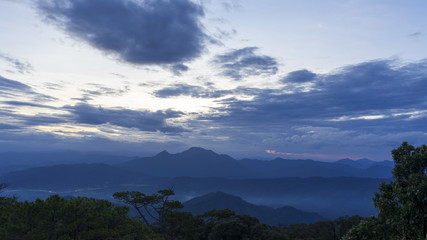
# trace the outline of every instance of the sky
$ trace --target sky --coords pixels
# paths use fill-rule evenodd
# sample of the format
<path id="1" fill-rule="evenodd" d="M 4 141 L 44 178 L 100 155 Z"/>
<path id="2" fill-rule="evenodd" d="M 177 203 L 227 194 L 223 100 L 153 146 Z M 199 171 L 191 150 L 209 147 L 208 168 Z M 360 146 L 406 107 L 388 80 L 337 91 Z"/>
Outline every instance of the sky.
<path id="1" fill-rule="evenodd" d="M 53 150 L 102 151 L 145 155 L 162 151 L 179 152 L 193 146 L 203 147 L 238 158 L 248 157 L 335 160 L 343 158 L 380 160 L 391 159 L 390 151 L 406 141 L 415 146 L 427 143 L 427 0 L 321 0 L 110 0 L 0 0 L 0 151 L 49 151 Z"/>

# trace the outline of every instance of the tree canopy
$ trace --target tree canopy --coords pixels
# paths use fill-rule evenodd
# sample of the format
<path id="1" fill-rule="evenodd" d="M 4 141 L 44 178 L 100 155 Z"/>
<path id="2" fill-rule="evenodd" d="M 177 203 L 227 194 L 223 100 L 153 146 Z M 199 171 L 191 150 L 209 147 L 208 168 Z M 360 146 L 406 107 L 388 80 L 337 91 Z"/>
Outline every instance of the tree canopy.
<path id="1" fill-rule="evenodd" d="M 344 239 L 350 240 L 369 239 L 427 239 L 427 178 L 426 174 L 427 164 L 427 146 L 423 145 L 416 148 L 404 141 L 399 148 L 392 150 L 392 155 L 395 162 L 395 166 L 393 172 L 393 180 L 389 183 L 383 183 L 380 185 L 379 192 L 375 194 L 374 201 L 375 206 L 378 210 L 378 218 L 373 217 L 365 219 L 357 226 L 351 230 Z"/>

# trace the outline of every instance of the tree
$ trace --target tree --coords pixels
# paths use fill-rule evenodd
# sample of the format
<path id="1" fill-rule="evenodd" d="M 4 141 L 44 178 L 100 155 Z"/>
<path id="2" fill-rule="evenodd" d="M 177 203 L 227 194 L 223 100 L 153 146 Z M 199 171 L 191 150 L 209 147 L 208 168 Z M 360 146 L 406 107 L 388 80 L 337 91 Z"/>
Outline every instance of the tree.
<path id="1" fill-rule="evenodd" d="M 427 239 L 427 178 L 426 174 L 427 164 L 427 146 L 423 145 L 416 148 L 404 141 L 399 148 L 393 150 L 392 153 L 395 164 L 393 175 L 394 180 L 389 183 L 383 183 L 380 185 L 379 192 L 375 194 L 374 204 L 378 211 L 378 218 L 371 218 L 361 222 L 365 226 L 359 225 L 357 230 L 352 229 L 345 239 L 364 239 L 358 237 L 362 231 L 368 234 L 368 232 L 376 234 L 374 239 Z"/>
<path id="2" fill-rule="evenodd" d="M 72 198 L 68 200 L 60 197 L 58 195 L 54 195 L 45 200 L 38 199 L 33 202 L 20 202 L 13 198 L 4 199 L 0 201 L 0 239 L 161 239 L 140 222 L 128 217 L 128 207 L 120 207 L 116 206 L 109 201 L 83 197 Z"/>
<path id="3" fill-rule="evenodd" d="M 218 218 L 213 224 L 212 228 L 208 234 L 208 240 L 260 240 L 264 239 L 273 240 L 284 240 L 288 239 L 279 229 L 259 222 L 257 218 L 247 215 L 243 214 L 244 215 L 235 215 L 222 218 Z"/>
<path id="4" fill-rule="evenodd" d="M 147 195 L 143 193 L 136 191 L 115 192 L 112 197 L 130 205 L 135 208 L 143 222 L 148 226 L 154 231 L 164 234 L 170 234 L 169 226 L 167 222 L 167 218 L 174 210 L 179 209 L 184 207 L 179 201 L 171 200 L 169 198 L 174 195 L 174 191 L 170 189 L 166 189 L 157 191 L 157 194 Z"/>

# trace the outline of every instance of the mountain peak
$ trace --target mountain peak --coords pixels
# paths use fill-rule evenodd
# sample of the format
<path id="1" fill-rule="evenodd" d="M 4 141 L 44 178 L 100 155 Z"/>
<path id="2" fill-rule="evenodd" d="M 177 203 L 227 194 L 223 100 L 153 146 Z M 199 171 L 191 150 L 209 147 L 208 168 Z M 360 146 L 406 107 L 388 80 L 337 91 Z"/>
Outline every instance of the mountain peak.
<path id="1" fill-rule="evenodd" d="M 208 150 L 201 147 L 192 147 L 187 150 L 181 153 L 192 154 L 213 154 L 211 153 L 217 154 L 211 150 Z"/>
<path id="2" fill-rule="evenodd" d="M 163 150 L 163 151 L 157 154 L 156 156 L 166 156 L 171 154 L 166 150 Z"/>

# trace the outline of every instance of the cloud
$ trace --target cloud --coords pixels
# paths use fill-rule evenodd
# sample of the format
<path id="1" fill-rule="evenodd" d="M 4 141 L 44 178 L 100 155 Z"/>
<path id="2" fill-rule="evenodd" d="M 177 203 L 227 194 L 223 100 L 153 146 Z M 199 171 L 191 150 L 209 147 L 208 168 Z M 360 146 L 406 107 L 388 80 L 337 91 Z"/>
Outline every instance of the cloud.
<path id="1" fill-rule="evenodd" d="M 416 32 L 409 34 L 408 37 L 413 38 L 418 38 L 422 36 L 424 34 L 421 32 Z"/>
<path id="2" fill-rule="evenodd" d="M 199 56 L 204 48 L 204 42 L 207 37 L 199 20 L 204 14 L 202 7 L 189 0 L 147 0 L 143 1 L 131 0 L 52 0 L 48 1 L 38 1 L 38 7 L 45 16 L 48 22 L 55 24 L 71 35 L 106 53 L 115 55 L 122 60 L 134 64 L 175 64 L 191 60 Z"/>
<path id="3" fill-rule="evenodd" d="M 114 109 L 109 109 L 100 107 L 96 107 L 85 103 L 81 103 L 76 105 L 63 107 L 71 113 L 71 118 L 74 123 L 95 125 L 108 124 L 128 128 L 135 128 L 142 131 L 170 133 L 174 134 L 188 131 L 179 126 L 173 126 L 167 123 L 166 119 L 177 118 L 183 115 L 183 113 L 171 110 L 161 111 L 139 111 L 120 108 Z"/>
<path id="4" fill-rule="evenodd" d="M 0 130 L 10 130 L 19 129 L 19 127 L 17 126 L 6 124 L 0 123 Z"/>
<path id="5" fill-rule="evenodd" d="M 28 87 L 30 86 L 24 84 L 17 81 L 11 80 L 0 76 L 0 93 L 5 94 L 12 94 L 16 92 L 32 92 L 31 87 Z"/>
<path id="6" fill-rule="evenodd" d="M 427 109 L 427 61 L 423 61 L 398 67 L 394 66 L 394 61 L 373 61 L 345 67 L 336 72 L 318 76 L 312 91 L 284 93 L 282 89 L 274 91 L 270 90 L 263 90 L 251 100 L 240 100 L 232 99 L 224 100 L 223 104 L 229 107 L 222 109 L 226 114 L 222 117 L 225 121 L 250 122 L 260 124 L 279 121 L 284 122 L 322 122 L 326 123 L 330 120 L 342 117 L 356 117 L 384 115 L 393 119 L 398 119 L 394 114 L 405 112 L 414 112 Z M 363 117 L 358 119 L 366 122 Z M 408 119 L 409 115 L 403 118 Z M 386 119 L 376 119 L 382 121 Z"/>
<path id="7" fill-rule="evenodd" d="M 29 86 L 18 81 L 8 79 L 1 76 L 0 77 L 0 96 L 7 97 L 28 96 L 32 97 L 33 100 L 38 102 L 43 101 L 48 101 L 56 99 L 52 97 L 47 95 L 41 94 L 36 92 Z"/>
<path id="8" fill-rule="evenodd" d="M 130 91 L 130 87 L 126 85 L 123 88 L 119 89 L 112 88 L 101 84 L 96 84 L 90 83 L 85 85 L 89 86 L 88 87 L 84 89 L 80 90 L 84 93 L 81 98 L 74 98 L 75 100 L 79 100 L 85 102 L 93 99 L 93 97 L 100 96 L 121 96 L 126 93 Z"/>
<path id="9" fill-rule="evenodd" d="M 2 59 L 10 63 L 18 72 L 22 74 L 31 73 L 34 71 L 34 67 L 29 63 L 20 61 L 19 59 L 13 58 L 5 54 L 1 53 L 0 54 L 0 59 Z"/>
<path id="10" fill-rule="evenodd" d="M 289 83 L 287 82 L 294 83 L 300 83 L 309 82 L 313 80 L 317 75 L 309 70 L 303 69 L 304 70 L 300 70 L 291 72 L 281 80 L 284 83 Z"/>
<path id="11" fill-rule="evenodd" d="M 226 1 L 222 1 L 221 4 L 226 11 L 229 12 L 235 9 L 240 9 L 242 8 L 241 1 L 239 0 L 231 0 Z"/>
<path id="12" fill-rule="evenodd" d="M 225 90 L 220 90 L 209 88 L 204 87 L 185 84 L 174 84 L 176 85 L 171 86 L 155 91 L 154 94 L 157 97 L 161 98 L 165 98 L 183 96 L 190 96 L 194 98 L 218 98 L 226 95 L 231 93 L 231 91 Z"/>
<path id="13" fill-rule="evenodd" d="M 189 67 L 181 63 L 177 63 L 179 64 L 175 64 L 170 67 L 170 70 L 176 75 L 181 75 L 182 73 L 183 72 L 188 71 Z"/>
<path id="14" fill-rule="evenodd" d="M 373 146 L 383 143 L 389 147 L 404 140 L 419 141 L 422 135 L 425 139 L 427 115 L 427 60 L 417 62 L 404 65 L 396 61 L 386 60 L 378 60 L 347 66 L 326 74 L 318 74 L 311 81 L 312 87 L 306 91 L 289 91 L 286 86 L 280 89 L 261 89 L 252 92 L 254 97 L 250 99 L 229 98 L 216 101 L 222 105 L 211 110 L 213 114 L 200 116 L 199 119 L 215 127 L 219 136 L 220 129 L 234 141 L 256 142 L 266 144 L 266 148 L 271 149 L 268 144 L 278 144 L 309 147 L 313 149 L 318 148 L 330 148 L 336 146 L 349 149 L 343 145 L 350 144 L 367 147 L 367 142 Z M 267 140 L 275 136 L 271 141 Z M 402 136 L 408 137 L 402 140 Z"/>
<path id="15" fill-rule="evenodd" d="M 17 101 L 2 101 L 1 103 L 14 106 L 16 107 L 25 106 L 30 107 L 34 107 L 50 109 L 56 109 L 58 108 L 42 104 L 33 103 L 29 102 Z"/>
<path id="16" fill-rule="evenodd" d="M 225 54 L 216 56 L 213 62 L 219 65 L 222 71 L 222 75 L 227 76 L 235 80 L 241 80 L 246 77 L 252 76 L 267 75 L 273 75 L 277 73 L 278 69 L 278 64 L 274 58 L 267 56 L 254 54 L 259 49 L 256 47 L 247 47 L 240 49 L 231 51 Z"/>

